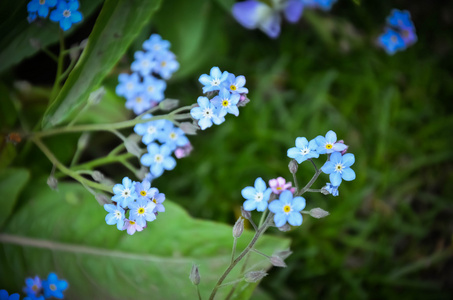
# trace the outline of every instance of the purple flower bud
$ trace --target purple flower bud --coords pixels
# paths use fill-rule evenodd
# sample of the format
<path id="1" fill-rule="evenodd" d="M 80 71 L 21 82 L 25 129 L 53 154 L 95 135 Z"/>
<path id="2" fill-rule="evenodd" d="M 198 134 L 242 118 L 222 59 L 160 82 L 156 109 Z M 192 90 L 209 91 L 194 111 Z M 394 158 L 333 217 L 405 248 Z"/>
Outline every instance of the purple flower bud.
<path id="1" fill-rule="evenodd" d="M 289 164 L 288 166 L 289 170 L 292 173 L 290 174 L 295 174 L 297 172 L 298 168 L 298 164 L 296 160 L 294 159 L 292 159 Z"/>
<path id="2" fill-rule="evenodd" d="M 177 148 L 174 153 L 175 153 L 176 158 L 180 159 L 181 158 L 186 157 L 190 154 L 193 149 L 193 148 L 190 142 L 188 143 L 182 147 Z"/>
<path id="3" fill-rule="evenodd" d="M 350 146 L 346 145 L 346 149 L 344 149 L 343 151 L 339 152 L 343 155 L 346 153 L 349 147 Z M 336 142 L 339 143 L 344 144 L 344 141 L 343 140 L 340 140 Z"/>
<path id="4" fill-rule="evenodd" d="M 282 258 L 278 256 L 273 256 L 269 258 L 270 261 L 273 266 L 279 267 L 283 267 L 283 268 L 287 267 L 287 266 Z"/>

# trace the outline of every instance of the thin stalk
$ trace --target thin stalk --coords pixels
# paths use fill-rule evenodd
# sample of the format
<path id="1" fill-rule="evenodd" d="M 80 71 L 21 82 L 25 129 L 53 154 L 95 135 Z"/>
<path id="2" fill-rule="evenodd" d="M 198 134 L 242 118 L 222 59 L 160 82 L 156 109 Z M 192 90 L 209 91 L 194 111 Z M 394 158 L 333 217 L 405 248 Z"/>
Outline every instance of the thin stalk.
<path id="1" fill-rule="evenodd" d="M 92 181 L 85 178 L 78 174 L 74 171 L 69 169 L 60 162 L 54 155 L 44 144 L 40 139 L 35 137 L 31 139 L 40 149 L 53 164 L 63 173 L 73 178 L 83 184 L 89 187 L 108 192 L 112 193 L 112 188 Z"/>
<path id="2" fill-rule="evenodd" d="M 73 69 L 75 65 L 78 60 L 76 59 L 72 59 L 68 67 L 60 76 L 59 78 L 58 76 L 58 81 L 60 82 L 66 78 L 72 70 Z"/>
<path id="3" fill-rule="evenodd" d="M 63 71 L 64 57 L 64 47 L 65 49 L 64 43 L 64 39 L 63 32 L 60 28 L 59 30 L 60 48 L 60 49 L 57 66 L 57 71 L 54 84 L 51 92 L 49 105 L 55 100 L 58 94 L 60 88 L 59 86 L 60 82 L 59 78 L 60 78 Z"/>
<path id="4" fill-rule="evenodd" d="M 235 236 L 234 238 L 232 252 L 231 260 L 230 265 L 234 260 L 234 258 L 236 250 L 237 243 L 237 239 Z"/>
<path id="5" fill-rule="evenodd" d="M 124 153 L 124 154 L 116 156 L 108 156 L 99 158 L 79 165 L 73 167 L 72 169 L 75 170 L 90 170 L 98 166 L 100 166 L 108 164 L 115 163 L 126 160 L 135 156 L 130 153 Z"/>
<path id="6" fill-rule="evenodd" d="M 300 196 L 310 189 L 310 188 L 317 179 L 322 172 L 322 170 L 318 170 L 314 175 L 312 178 L 307 184 L 300 192 L 296 194 L 296 196 Z"/>
<path id="7" fill-rule="evenodd" d="M 175 110 L 170 113 L 171 115 L 175 115 L 180 112 L 188 110 L 190 110 L 198 104 L 194 104 L 190 106 L 187 106 L 181 107 Z"/>
<path id="8" fill-rule="evenodd" d="M 295 194 L 297 194 L 299 190 L 299 187 L 296 175 L 296 173 L 292 173 L 293 177 L 293 180 L 295 185 L 296 191 L 295 189 Z"/>
<path id="9" fill-rule="evenodd" d="M 250 250 L 256 253 L 269 259 L 270 259 L 270 256 L 269 256 L 258 250 L 254 248 L 253 248 Z"/>
<path id="10" fill-rule="evenodd" d="M 109 157 L 110 156 L 114 156 L 121 152 L 125 147 L 124 143 L 122 143 L 120 144 L 112 150 L 111 150 L 107 156 Z"/>
<path id="11" fill-rule="evenodd" d="M 307 189 L 306 192 L 321 192 L 321 189 Z"/>
<path id="12" fill-rule="evenodd" d="M 196 287 L 197 289 L 198 299 L 201 300 L 202 300 L 202 298 L 200 292 L 198 284 Z"/>
<path id="13" fill-rule="evenodd" d="M 39 48 L 52 59 L 56 62 L 58 63 L 58 57 L 53 53 L 51 51 L 44 47 L 41 47 L 43 48 Z"/>

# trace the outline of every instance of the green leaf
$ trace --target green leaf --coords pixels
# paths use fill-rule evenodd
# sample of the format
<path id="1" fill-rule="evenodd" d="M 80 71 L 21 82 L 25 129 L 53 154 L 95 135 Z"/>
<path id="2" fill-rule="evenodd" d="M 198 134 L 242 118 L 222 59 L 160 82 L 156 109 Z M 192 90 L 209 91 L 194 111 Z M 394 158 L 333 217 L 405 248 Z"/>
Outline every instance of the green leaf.
<path id="1" fill-rule="evenodd" d="M 91 91 L 99 87 L 103 79 L 115 65 L 125 52 L 131 43 L 150 19 L 151 15 L 159 6 L 161 0 L 137 0 L 133 1 L 127 0 L 107 0 L 102 9 L 88 40 L 87 46 L 83 52 L 80 59 L 74 69 L 70 74 L 65 84 L 56 99 L 45 113 L 42 124 L 44 128 L 51 127 L 61 123 L 66 120 L 68 116 L 86 102 Z"/>
<path id="2" fill-rule="evenodd" d="M 58 23 L 53 22 L 48 19 L 40 19 L 36 22 L 29 24 L 27 20 L 27 6 L 28 0 L 21 0 L 17 1 L 0 1 L 0 19 L 2 22 L 0 25 L 0 32 L 2 32 L 0 43 L 0 72 L 2 72 L 10 67 L 35 54 L 39 49 L 33 47 L 30 43 L 30 39 L 34 39 L 39 42 L 42 47 L 46 47 L 58 41 L 59 37 L 58 33 L 59 27 Z M 102 0 L 80 0 L 80 10 L 85 19 L 94 12 Z M 80 25 L 76 24 L 64 34 L 69 35 Z"/>
<path id="3" fill-rule="evenodd" d="M 196 299 L 196 290 L 188 278 L 192 263 L 198 264 L 201 277 L 200 289 L 203 299 L 207 298 L 215 283 L 230 262 L 232 243 L 232 226 L 213 222 L 193 219 L 180 206 L 165 200 L 166 212 L 162 213 L 142 231 L 130 236 L 126 232 L 117 230 L 116 226 L 110 226 L 105 223 L 105 210 L 97 204 L 96 200 L 78 184 L 66 183 L 59 184 L 59 193 L 52 191 L 39 181 L 34 187 L 30 187 L 27 196 L 29 201 L 12 218 L 8 225 L 0 236 L 0 263 L 2 267 L 0 271 L 0 285 L 12 291 L 19 291 L 25 277 L 33 275 L 45 276 L 52 271 L 57 272 L 59 277 L 67 279 L 70 287 L 66 293 L 68 299 Z M 255 248 L 269 255 L 276 251 L 287 249 L 290 240 L 268 236 L 263 236 Z M 251 254 L 249 265 L 257 269 L 268 269 L 270 266 L 261 255 Z M 240 284 L 233 299 L 248 299 L 256 284 L 246 286 Z M 252 232 L 245 231 L 238 241 L 238 252 L 244 248 L 252 238 Z M 229 291 L 229 287 L 220 289 L 218 299 L 223 299 Z M 227 278 L 227 282 L 236 279 L 235 275 Z"/>
<path id="4" fill-rule="evenodd" d="M 28 170 L 24 169 L 12 169 L 6 169 L 0 170 L 0 193 L 1 197 L 0 222 L 0 228 L 2 227 L 7 218 L 11 213 L 18 198 L 19 194 L 24 187 L 30 176 Z"/>

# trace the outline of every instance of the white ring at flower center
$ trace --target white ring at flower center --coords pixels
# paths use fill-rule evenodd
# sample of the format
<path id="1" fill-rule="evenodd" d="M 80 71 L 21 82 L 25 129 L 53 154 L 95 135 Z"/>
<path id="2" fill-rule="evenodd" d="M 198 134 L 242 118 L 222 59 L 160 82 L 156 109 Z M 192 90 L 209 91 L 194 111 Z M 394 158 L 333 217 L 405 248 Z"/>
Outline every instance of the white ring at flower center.
<path id="1" fill-rule="evenodd" d="M 262 192 L 257 192 L 255 195 L 254 200 L 257 202 L 261 202 L 263 200 L 264 196 Z"/>
<path id="2" fill-rule="evenodd" d="M 302 155 L 307 155 L 310 151 L 311 150 L 307 147 L 304 148 L 300 150 L 302 151 L 300 151 Z"/>
<path id="3" fill-rule="evenodd" d="M 342 164 L 341 163 L 337 163 L 335 166 L 335 172 L 338 172 L 342 173 L 343 168 L 344 168 Z"/>
<path id="4" fill-rule="evenodd" d="M 163 156 L 160 154 L 156 154 L 154 158 L 154 161 L 157 163 L 162 163 L 163 159 Z"/>

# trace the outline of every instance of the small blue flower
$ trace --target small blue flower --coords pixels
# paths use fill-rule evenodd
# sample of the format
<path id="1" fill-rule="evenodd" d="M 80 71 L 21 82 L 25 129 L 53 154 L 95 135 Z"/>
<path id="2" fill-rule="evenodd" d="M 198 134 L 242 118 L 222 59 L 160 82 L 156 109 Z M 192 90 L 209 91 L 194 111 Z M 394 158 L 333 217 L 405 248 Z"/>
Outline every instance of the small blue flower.
<path id="1" fill-rule="evenodd" d="M 213 123 L 217 125 L 222 124 L 225 120 L 225 116 L 226 112 L 215 108 L 214 104 L 210 102 L 210 101 L 207 97 L 203 97 L 199 96 L 197 100 L 199 107 L 195 107 L 191 109 L 190 114 L 195 120 L 199 120 L 198 124 L 202 130 L 204 130 L 209 127 L 211 127 Z"/>
<path id="2" fill-rule="evenodd" d="M 126 109 L 133 110 L 134 113 L 138 115 L 148 110 L 158 104 L 156 103 L 158 102 L 151 101 L 146 93 L 142 92 L 138 92 L 133 96 L 129 98 L 127 98 L 125 105 Z"/>
<path id="3" fill-rule="evenodd" d="M 339 195 L 339 191 L 338 190 L 339 186 L 335 186 L 330 183 L 327 183 L 325 187 L 324 187 L 328 192 L 334 196 L 338 196 Z"/>
<path id="4" fill-rule="evenodd" d="M 265 210 L 268 206 L 268 201 L 272 192 L 271 188 L 267 188 L 266 184 L 263 179 L 260 177 L 255 180 L 254 187 L 249 186 L 242 189 L 241 194 L 246 200 L 243 204 L 244 210 L 249 211 L 256 210 L 261 212 Z"/>
<path id="5" fill-rule="evenodd" d="M 210 75 L 204 74 L 202 74 L 199 78 L 199 82 L 203 84 L 204 85 L 203 89 L 203 93 L 207 93 L 207 92 L 220 90 L 221 85 L 227 78 L 229 73 L 225 71 L 222 73 L 218 67 L 212 67 L 210 71 Z"/>
<path id="6" fill-rule="evenodd" d="M 161 193 L 158 192 L 160 191 L 156 188 L 153 188 L 152 191 L 153 195 L 152 196 L 151 201 L 155 203 L 156 205 L 155 210 L 154 208 L 154 213 L 163 212 L 165 212 L 165 208 L 162 203 L 165 201 L 165 194 Z"/>
<path id="7" fill-rule="evenodd" d="M 221 109 L 220 110 L 225 112 L 225 114 L 228 113 L 238 116 L 239 114 L 239 110 L 237 106 L 238 103 L 240 99 L 240 94 L 231 94 L 227 89 L 223 88 L 219 93 L 219 95 L 215 96 L 211 101 L 217 109 Z"/>
<path id="8" fill-rule="evenodd" d="M 227 78 L 223 83 L 223 85 L 230 93 L 235 94 L 248 94 L 248 89 L 244 87 L 246 80 L 244 76 L 242 75 L 235 77 L 235 75 L 230 73 Z"/>
<path id="9" fill-rule="evenodd" d="M 42 289 L 42 285 L 41 280 L 38 276 L 35 276 L 35 278 L 26 278 L 25 282 L 26 286 L 23 289 L 23 290 L 27 295 L 28 296 L 36 296 L 38 292 Z"/>
<path id="10" fill-rule="evenodd" d="M 73 23 L 79 23 L 82 19 L 82 14 L 77 10 L 79 7 L 79 1 L 71 1 L 67 3 L 64 1 L 58 1 L 57 9 L 52 11 L 50 15 L 50 20 L 60 23 L 60 27 L 65 31 L 71 27 Z"/>
<path id="11" fill-rule="evenodd" d="M 392 55 L 397 52 L 397 51 L 406 49 L 406 45 L 401 35 L 397 32 L 389 28 L 386 28 L 386 30 L 383 34 L 379 36 L 378 40 L 378 44 L 390 55 Z"/>
<path id="12" fill-rule="evenodd" d="M 143 90 L 151 100 L 158 102 L 162 101 L 164 98 L 164 92 L 166 88 L 166 82 L 163 80 L 158 79 L 152 76 L 145 76 L 142 84 Z"/>
<path id="13" fill-rule="evenodd" d="M 184 131 L 179 128 L 174 126 L 172 122 L 168 121 L 161 131 L 158 136 L 159 143 L 166 144 L 173 152 L 177 147 L 181 147 L 185 145 L 190 142 L 189 141 L 188 139 L 185 135 Z"/>
<path id="14" fill-rule="evenodd" d="M 123 230 L 125 219 L 125 211 L 120 205 L 120 204 L 115 205 L 113 204 L 104 204 L 104 208 L 108 213 L 105 218 L 106 223 L 109 225 L 115 225 L 116 223 L 118 230 Z"/>
<path id="15" fill-rule="evenodd" d="M 147 146 L 148 152 L 141 157 L 141 163 L 145 166 L 150 166 L 150 171 L 155 178 L 156 178 L 162 175 L 164 170 L 173 170 L 176 165 L 176 160 L 171 156 L 172 150 L 168 146 L 164 145 L 160 146 L 156 143 L 152 143 Z"/>
<path id="16" fill-rule="evenodd" d="M 346 145 L 342 143 L 337 143 L 337 136 L 335 132 L 331 130 L 329 131 L 328 131 L 325 137 L 321 136 L 316 137 L 315 140 L 318 146 L 317 151 L 320 154 L 326 154 L 332 153 L 337 151 L 340 152 L 346 149 L 347 149 L 347 145 Z"/>
<path id="17" fill-rule="evenodd" d="M 317 7 L 325 11 L 330 11 L 333 5 L 337 0 L 315 0 L 316 4 L 316 8 Z"/>
<path id="18" fill-rule="evenodd" d="M 176 56 L 170 51 L 164 51 L 162 52 L 156 53 L 155 58 L 156 64 L 153 70 L 153 71 L 159 75 L 164 79 L 168 80 L 172 75 L 173 73 L 179 69 L 179 64 L 177 60 L 176 61 Z"/>
<path id="19" fill-rule="evenodd" d="M 54 273 L 50 273 L 47 278 L 47 280 L 43 280 L 42 284 L 43 286 L 45 299 L 46 298 L 54 297 L 58 299 L 63 299 L 64 295 L 63 296 L 63 291 L 67 289 L 68 285 L 67 281 L 63 280 L 59 280 L 56 274 Z"/>
<path id="20" fill-rule="evenodd" d="M 37 296 L 31 295 L 29 295 L 25 297 L 24 296 L 23 300 L 45 300 L 44 296 L 43 295 Z"/>
<path id="21" fill-rule="evenodd" d="M 139 226 L 143 227 L 146 226 L 146 222 L 149 221 L 153 221 L 156 219 L 156 215 L 153 212 L 156 206 L 156 204 L 148 199 L 140 199 L 130 205 L 130 220 L 135 220 Z"/>
<path id="22" fill-rule="evenodd" d="M 295 143 L 296 147 L 290 148 L 287 152 L 287 156 L 296 160 L 299 164 L 306 160 L 310 158 L 317 158 L 319 157 L 319 153 L 317 151 L 318 145 L 316 141 L 312 139 L 309 143 L 305 137 L 297 137 Z"/>
<path id="23" fill-rule="evenodd" d="M 49 12 L 49 8 L 53 7 L 57 4 L 57 0 L 31 0 L 27 5 L 27 11 L 30 13 L 37 13 L 37 15 L 44 18 L 48 16 Z"/>
<path id="24" fill-rule="evenodd" d="M 285 17 L 290 23 L 294 23 L 298 22 L 302 15 L 303 11 L 304 5 L 302 0 L 288 0 L 284 8 L 283 12 Z"/>
<path id="25" fill-rule="evenodd" d="M 152 196 L 154 191 L 152 187 L 151 189 L 151 185 L 150 181 L 145 180 L 142 182 L 136 182 L 135 185 L 135 189 L 139 200 L 144 200 L 148 199 L 149 200 Z"/>
<path id="26" fill-rule="evenodd" d="M 112 197 L 112 201 L 117 202 L 120 206 L 124 208 L 128 207 L 128 205 L 136 199 L 137 199 L 137 195 L 135 191 L 135 187 L 133 183 L 128 177 L 124 177 L 122 181 L 122 184 L 116 184 L 113 188 L 113 193 L 116 194 Z"/>
<path id="27" fill-rule="evenodd" d="M 0 300 L 18 300 L 20 299 L 20 295 L 17 293 L 16 293 L 9 295 L 9 293 L 7 291 L 2 289 L 1 291 L 0 289 Z"/>
<path id="28" fill-rule="evenodd" d="M 356 175 L 354 171 L 349 167 L 355 162 L 354 154 L 348 153 L 342 156 L 340 152 L 335 152 L 330 155 L 330 160 L 325 163 L 321 169 L 325 173 L 330 175 L 329 177 L 332 185 L 338 187 L 341 183 L 343 179 L 347 181 L 351 181 L 355 179 Z"/>
<path id="29" fill-rule="evenodd" d="M 393 9 L 391 12 L 390 16 L 387 17 L 387 23 L 397 28 L 414 28 L 414 25 L 411 19 L 410 12 L 406 10 L 402 11 L 397 9 Z"/>
<path id="30" fill-rule="evenodd" d="M 148 52 L 146 53 L 142 51 L 136 51 L 134 55 L 135 60 L 131 65 L 131 70 L 135 72 L 137 72 L 144 77 L 145 76 L 149 75 L 155 67 L 156 63 L 154 60 L 154 56 L 153 54 Z"/>
<path id="31" fill-rule="evenodd" d="M 146 145 L 150 144 L 151 143 L 157 139 L 160 133 L 165 125 L 167 120 L 154 120 L 156 121 L 151 121 L 146 123 L 142 123 L 135 125 L 134 129 L 135 133 L 142 136 L 142 142 Z M 142 119 L 149 119 L 153 116 L 151 114 L 147 114 L 142 117 Z"/>
<path id="32" fill-rule="evenodd" d="M 139 75 L 136 73 L 129 74 L 123 73 L 118 76 L 119 83 L 116 88 L 116 94 L 120 96 L 122 96 L 126 98 L 131 98 L 137 93 L 141 92 L 143 88 L 140 79 Z"/>
<path id="33" fill-rule="evenodd" d="M 143 43 L 143 47 L 144 49 L 154 53 L 164 52 L 170 49 L 170 42 L 166 40 L 163 40 L 160 35 L 156 34 L 152 34 L 148 40 L 147 40 Z"/>
<path id="34" fill-rule="evenodd" d="M 418 40 L 417 36 L 415 32 L 415 28 L 400 28 L 401 36 L 406 46 L 409 46 L 413 44 Z"/>
<path id="35" fill-rule="evenodd" d="M 297 197 L 293 198 L 291 191 L 286 190 L 281 193 L 279 199 L 272 201 L 269 205 L 269 210 L 274 213 L 274 222 L 277 227 L 281 227 L 287 223 L 293 226 L 299 226 L 303 223 L 303 218 L 300 211 L 304 209 L 306 205 L 306 200 L 302 197 Z"/>

